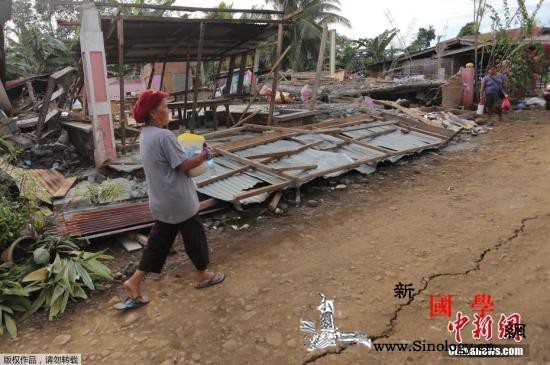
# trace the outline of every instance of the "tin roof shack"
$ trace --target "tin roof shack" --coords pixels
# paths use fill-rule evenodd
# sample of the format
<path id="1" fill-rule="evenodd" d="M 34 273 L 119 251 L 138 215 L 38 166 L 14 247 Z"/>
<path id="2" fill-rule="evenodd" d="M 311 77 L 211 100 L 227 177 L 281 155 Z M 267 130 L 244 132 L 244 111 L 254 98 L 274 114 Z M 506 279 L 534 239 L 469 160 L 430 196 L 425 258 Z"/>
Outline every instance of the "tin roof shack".
<path id="1" fill-rule="evenodd" d="M 214 79 L 222 72 L 222 65 L 228 64 L 229 76 L 226 81 L 230 84 L 235 67 L 238 71 L 238 86 L 233 94 L 230 87 L 226 87 L 222 98 L 227 100 L 226 107 L 230 100 L 245 96 L 243 90 L 244 72 L 250 55 L 255 55 L 254 72 L 258 70 L 259 47 L 265 46 L 272 37 L 277 36 L 277 42 L 267 45 L 277 45 L 277 59 L 282 58 L 283 25 L 292 20 L 300 11 L 285 15 L 283 11 L 260 9 L 227 9 L 119 3 L 57 1 L 56 5 L 70 6 L 81 5 L 81 12 L 90 8 L 135 8 L 164 10 L 170 12 L 171 16 L 124 16 L 120 11 L 115 15 L 100 15 L 99 30 L 102 34 L 103 42 L 85 42 L 94 46 L 101 43 L 106 65 L 118 65 L 120 80 L 124 80 L 125 64 L 162 63 L 161 75 L 166 72 L 166 64 L 170 62 L 197 62 L 213 61 L 217 63 Z M 127 126 L 125 108 L 125 91 L 124 82 L 119 81 L 120 104 L 119 127 L 114 132 L 121 137 L 119 149 L 125 150 L 132 147 L 127 142 Z M 178 107 L 179 121 L 181 122 L 181 108 L 192 110 L 191 131 L 195 129 L 197 118 L 198 78 L 194 77 L 192 101 L 185 97 Z M 249 15 L 247 19 L 182 18 L 173 14 L 195 12 L 220 13 L 236 13 Z M 276 94 L 274 91 L 270 104 L 268 122 L 271 125 Z M 81 24 L 59 20 L 58 24 L 62 26 L 76 26 Z M 218 101 L 213 100 L 212 108 L 215 119 Z M 276 90 L 278 78 L 274 78 L 272 89 Z M 273 72 L 277 74 L 279 62 L 275 62 Z M 94 140 L 106 138 L 98 134 Z M 84 54 L 85 50 L 78 49 L 78 54 Z M 151 86 L 151 77 L 146 85 Z M 187 97 L 189 90 L 184 90 Z M 160 88 L 164 86 L 161 81 Z M 88 102 L 94 102 L 89 98 Z"/>

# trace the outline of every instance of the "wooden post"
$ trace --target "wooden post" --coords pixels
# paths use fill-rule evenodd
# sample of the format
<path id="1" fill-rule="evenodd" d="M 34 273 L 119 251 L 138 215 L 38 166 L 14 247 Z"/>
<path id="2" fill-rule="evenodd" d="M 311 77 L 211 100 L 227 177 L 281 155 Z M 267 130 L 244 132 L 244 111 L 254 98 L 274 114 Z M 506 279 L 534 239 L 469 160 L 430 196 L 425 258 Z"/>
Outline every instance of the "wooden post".
<path id="1" fill-rule="evenodd" d="M 125 97 L 124 74 L 124 40 L 123 23 L 123 19 L 121 15 L 117 20 L 117 27 L 118 49 L 119 66 L 120 106 L 120 117 L 121 137 L 122 147 L 123 145 L 122 153 L 125 154 L 126 138 L 126 126 L 125 103 Z"/>
<path id="2" fill-rule="evenodd" d="M 323 27 L 319 52 L 314 85 L 312 95 L 309 106 L 309 110 L 314 110 L 317 97 L 318 89 L 320 81 L 320 77 L 323 65 L 325 49 L 327 34 L 327 24 L 325 23 Z"/>
<path id="3" fill-rule="evenodd" d="M 7 80 L 6 79 L 6 69 L 5 44 L 5 38 L 4 31 L 5 25 L 4 23 L 0 23 L 0 82 L 4 84 Z"/>
<path id="4" fill-rule="evenodd" d="M 273 71 L 273 75 L 272 92 L 268 115 L 268 125 L 272 125 L 273 121 L 273 115 L 275 103 L 279 73 L 279 65 L 278 63 Z M 278 27 L 277 48 L 276 53 L 276 57 L 278 61 L 281 57 L 283 42 L 283 24 L 281 23 Z"/>
<path id="5" fill-rule="evenodd" d="M 213 89 L 212 98 L 214 99 L 216 95 L 218 79 L 219 79 L 219 75 L 221 72 L 221 68 L 223 63 L 223 59 L 220 59 L 217 68 L 213 76 L 213 83 L 214 85 Z"/>
<path id="6" fill-rule="evenodd" d="M 213 93 L 212 98 L 215 99 L 216 89 L 217 91 L 217 85 L 219 74 L 221 71 L 221 66 L 223 62 L 223 60 L 219 60 L 217 68 L 213 75 Z M 212 112 L 214 124 L 214 130 L 217 130 L 218 126 L 217 107 L 217 105 L 215 105 L 211 108 Z"/>
<path id="7" fill-rule="evenodd" d="M 254 95 L 255 92 L 257 87 L 257 75 L 259 67 L 259 62 L 261 50 L 260 48 L 256 48 L 254 56 L 253 71 L 251 87 L 250 94 Z"/>
<path id="8" fill-rule="evenodd" d="M 231 90 L 232 79 L 233 75 L 233 71 L 235 63 L 235 55 L 234 55 L 230 57 L 230 59 L 229 66 L 227 74 L 226 85 L 224 94 L 227 95 L 229 95 Z"/>
<path id="9" fill-rule="evenodd" d="M 165 74 L 166 62 L 165 60 L 163 63 L 161 74 L 161 78 L 160 81 L 159 90 L 162 90 L 163 88 L 163 83 Z"/>
<path id="10" fill-rule="evenodd" d="M 197 115 L 196 106 L 198 97 L 199 85 L 199 77 L 195 77 L 193 100 L 193 103 L 191 133 L 193 133 L 196 125 L 197 119 Z M 199 74 L 200 72 L 200 66 L 202 62 L 202 55 L 204 39 L 205 23 L 201 22 L 200 24 L 199 43 L 198 41 L 197 58 L 196 63 Z"/>
<path id="11" fill-rule="evenodd" d="M 151 68 L 151 74 L 150 74 L 147 86 L 147 89 L 150 89 L 152 84 L 153 77 L 155 72 L 155 62 L 153 62 Z"/>
<path id="12" fill-rule="evenodd" d="M 240 65 L 238 82 L 237 87 L 237 95 L 239 95 L 239 96 L 243 94 L 243 88 L 245 71 L 247 60 L 247 54 L 246 52 L 241 55 L 241 60 Z"/>
<path id="13" fill-rule="evenodd" d="M 184 102 L 183 115 L 183 119 L 179 116 L 182 126 L 183 126 L 187 116 L 187 104 L 188 100 L 189 84 L 189 80 L 191 72 L 190 67 L 191 69 L 190 62 L 190 53 L 189 46 L 187 46 L 186 61 L 186 72 L 185 85 Z M 182 109 L 177 109 L 180 110 Z"/>

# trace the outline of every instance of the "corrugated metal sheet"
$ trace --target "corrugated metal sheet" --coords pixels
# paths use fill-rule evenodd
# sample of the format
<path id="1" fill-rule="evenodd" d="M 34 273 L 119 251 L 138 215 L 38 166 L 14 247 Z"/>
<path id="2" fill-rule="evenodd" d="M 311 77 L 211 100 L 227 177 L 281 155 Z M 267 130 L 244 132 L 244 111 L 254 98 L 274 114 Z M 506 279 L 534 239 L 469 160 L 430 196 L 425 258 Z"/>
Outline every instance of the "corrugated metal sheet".
<path id="1" fill-rule="evenodd" d="M 226 201 L 233 201 L 235 196 L 243 191 L 251 189 L 260 184 L 265 184 L 265 181 L 247 173 L 240 173 L 215 181 L 197 189 L 200 192 L 211 197 Z M 224 157 L 219 157 L 214 159 L 214 164 L 206 173 L 192 179 L 197 183 L 225 173 L 237 168 L 244 166 L 234 162 Z M 245 204 L 261 202 L 266 199 L 268 194 L 262 194 L 242 201 Z M 281 178 L 278 182 L 282 182 Z"/>

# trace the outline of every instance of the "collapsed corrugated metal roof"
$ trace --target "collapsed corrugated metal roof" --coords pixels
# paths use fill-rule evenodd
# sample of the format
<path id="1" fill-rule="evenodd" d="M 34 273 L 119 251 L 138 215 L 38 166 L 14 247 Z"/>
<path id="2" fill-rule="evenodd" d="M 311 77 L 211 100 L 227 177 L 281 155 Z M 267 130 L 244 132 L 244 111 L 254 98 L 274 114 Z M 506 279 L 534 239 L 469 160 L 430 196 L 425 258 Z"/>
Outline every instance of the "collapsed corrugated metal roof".
<path id="1" fill-rule="evenodd" d="M 417 122 L 397 120 L 385 121 L 366 115 L 331 121 L 299 128 L 284 128 L 247 125 L 238 134 L 228 129 L 227 136 L 220 138 L 220 132 L 216 132 L 216 142 L 224 139 L 228 142 L 216 145 L 216 151 L 222 155 L 214 158 L 214 167 L 206 174 L 196 178 L 201 193 L 223 200 L 240 204 L 258 203 L 264 201 L 272 191 L 292 187 L 297 187 L 318 177 L 332 177 L 353 169 L 365 174 L 374 173 L 377 163 L 387 160 L 394 162 L 405 155 L 439 147 L 450 139 L 455 134 L 449 130 L 428 128 Z M 240 138 L 242 132 L 247 138 Z"/>

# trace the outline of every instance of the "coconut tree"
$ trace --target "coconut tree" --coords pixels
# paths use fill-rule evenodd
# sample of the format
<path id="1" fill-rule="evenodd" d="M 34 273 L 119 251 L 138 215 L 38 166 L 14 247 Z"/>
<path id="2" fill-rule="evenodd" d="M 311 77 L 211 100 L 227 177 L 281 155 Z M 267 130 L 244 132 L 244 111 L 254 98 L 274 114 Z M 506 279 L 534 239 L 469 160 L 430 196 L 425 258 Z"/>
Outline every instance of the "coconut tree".
<path id="1" fill-rule="evenodd" d="M 287 58 L 283 64 L 283 67 L 289 67 L 295 70 L 306 70 L 314 68 L 317 60 L 322 29 L 324 24 L 330 25 L 340 24 L 350 28 L 350 21 L 340 14 L 340 0 L 266 0 L 266 3 L 273 6 L 276 10 L 285 10 L 287 14 L 300 8 L 304 10 L 297 18 L 294 23 L 285 29 L 284 41 L 284 45 L 292 47 L 288 54 Z"/>

